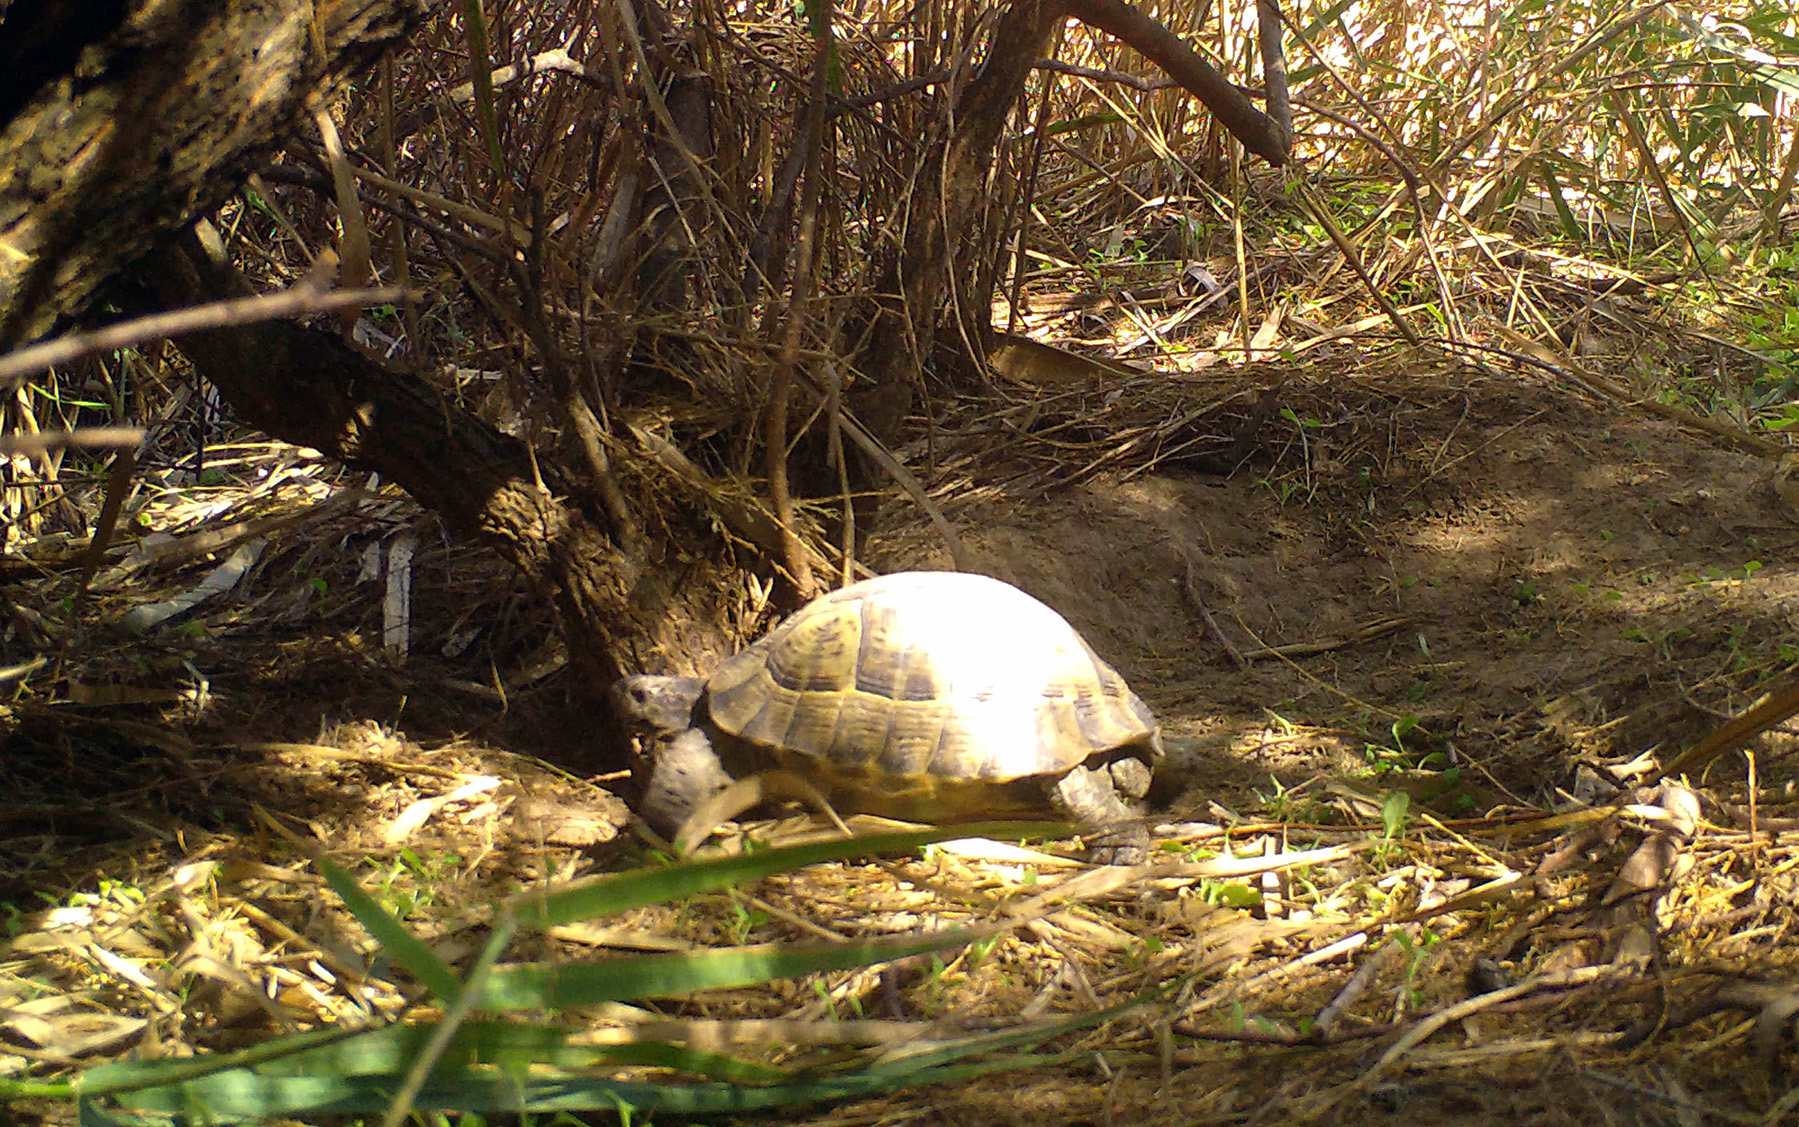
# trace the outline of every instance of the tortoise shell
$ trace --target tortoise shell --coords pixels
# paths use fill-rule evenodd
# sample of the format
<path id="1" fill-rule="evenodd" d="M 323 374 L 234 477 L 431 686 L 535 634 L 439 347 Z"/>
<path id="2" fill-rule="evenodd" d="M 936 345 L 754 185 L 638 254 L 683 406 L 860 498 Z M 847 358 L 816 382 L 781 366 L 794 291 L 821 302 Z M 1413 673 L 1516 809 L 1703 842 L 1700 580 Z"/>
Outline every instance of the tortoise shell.
<path id="1" fill-rule="evenodd" d="M 1000 816 L 1043 808 L 1042 780 L 1117 751 L 1151 761 L 1162 752 L 1157 722 L 1149 709 L 1058 613 L 1003 581 L 963 572 L 909 572 L 863 581 L 809 603 L 755 644 L 717 667 L 707 682 L 707 707 L 712 725 L 750 751 L 806 776 L 846 805 L 920 820 L 952 814 Z"/>

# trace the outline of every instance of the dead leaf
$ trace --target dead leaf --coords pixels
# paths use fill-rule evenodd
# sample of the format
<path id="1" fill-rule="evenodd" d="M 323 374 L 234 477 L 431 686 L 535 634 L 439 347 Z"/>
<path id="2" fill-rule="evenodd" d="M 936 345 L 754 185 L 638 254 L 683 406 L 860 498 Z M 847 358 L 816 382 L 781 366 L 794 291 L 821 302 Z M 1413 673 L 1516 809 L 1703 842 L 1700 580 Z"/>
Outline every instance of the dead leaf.
<path id="1" fill-rule="evenodd" d="M 66 1060 L 103 1050 L 113 1049 L 136 1037 L 147 1025 L 146 1019 L 94 1012 L 38 1015 L 15 1009 L 0 1010 L 0 1027 L 17 1040 L 37 1048 L 43 1056 Z"/>

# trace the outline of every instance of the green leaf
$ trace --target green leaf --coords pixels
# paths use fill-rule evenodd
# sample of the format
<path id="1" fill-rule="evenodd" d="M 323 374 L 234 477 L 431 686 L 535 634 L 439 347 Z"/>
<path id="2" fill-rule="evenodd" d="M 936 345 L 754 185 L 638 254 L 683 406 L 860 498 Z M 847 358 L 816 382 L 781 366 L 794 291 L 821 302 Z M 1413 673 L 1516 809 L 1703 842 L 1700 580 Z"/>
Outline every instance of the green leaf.
<path id="1" fill-rule="evenodd" d="M 911 852 L 933 842 L 975 836 L 1012 840 L 1051 836 L 1069 829 L 1064 823 L 1002 822 L 931 828 L 914 831 L 853 837 L 759 852 L 715 860 L 682 862 L 662 868 L 643 869 L 601 877 L 555 890 L 535 889 L 511 898 L 507 906 L 522 927 L 540 929 L 596 917 L 618 914 L 645 906 L 752 883 L 774 874 L 821 862 Z"/>
<path id="2" fill-rule="evenodd" d="M 1410 799 L 1410 795 L 1402 791 L 1395 791 L 1385 799 L 1382 809 L 1382 820 L 1385 836 L 1389 839 L 1397 839 L 1402 835 L 1406 825 Z"/>

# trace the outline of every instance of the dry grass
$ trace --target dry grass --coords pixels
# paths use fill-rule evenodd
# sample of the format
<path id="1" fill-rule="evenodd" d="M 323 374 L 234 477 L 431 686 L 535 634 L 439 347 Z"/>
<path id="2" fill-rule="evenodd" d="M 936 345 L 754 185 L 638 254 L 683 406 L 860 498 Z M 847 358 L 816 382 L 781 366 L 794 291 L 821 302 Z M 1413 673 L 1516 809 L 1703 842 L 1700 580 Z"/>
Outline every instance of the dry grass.
<path id="1" fill-rule="evenodd" d="M 1168 851 L 1144 871 L 1097 870 L 995 847 L 948 847 L 881 865 L 824 865 L 674 906 L 561 929 L 518 946 L 515 959 L 586 960 L 617 952 L 859 938 L 1021 920 L 991 941 L 890 967 L 586 1012 L 574 1021 L 596 1045 L 669 1040 L 802 1069 L 1126 1004 L 1112 1021 L 1054 1041 L 1055 1057 L 1033 1072 L 820 1109 L 811 1122 L 1223 1122 L 1370 1121 L 1408 1110 L 1453 1121 L 1607 1122 L 1609 1116 L 1779 1121 L 1790 1039 L 1796 891 L 1788 736 L 1769 743 L 1755 790 L 1726 768 L 1697 797 L 1683 787 L 1641 792 L 1621 727 L 1574 720 L 1568 737 L 1587 767 L 1571 775 L 1546 760 L 1493 760 L 1479 810 L 1441 803 L 1442 769 L 1311 773 L 1279 792 L 1225 791 L 1203 780 L 1158 832 Z M 509 634 L 491 627 L 453 658 L 434 651 L 464 623 L 518 621 L 531 604 L 480 592 L 497 577 L 479 554 L 423 548 L 414 558 L 413 654 L 404 664 L 377 644 L 388 583 L 355 584 L 369 529 L 354 507 L 383 506 L 387 544 L 422 527 L 406 503 L 349 487 L 278 447 L 254 447 L 202 510 L 171 495 L 154 519 L 189 537 L 280 516 L 242 589 L 127 647 L 64 634 L 74 659 L 15 699 L 9 721 L 1 883 L 15 936 L 1 959 L 12 1075 L 46 1075 L 95 1058 L 237 1048 L 284 1029 L 430 1015 L 305 862 L 316 849 L 353 865 L 361 882 L 453 965 L 478 948 L 493 904 L 511 891 L 631 864 L 643 854 L 609 795 L 506 748 L 515 723 L 542 738 L 558 692 L 521 655 L 481 693 L 472 686 Z M 1412 474 L 1450 493 L 1476 480 L 1495 433 L 1445 409 L 1468 395 L 1420 373 L 1416 381 L 1293 387 L 1280 402 L 1333 419 L 1332 455 L 1353 468 L 1387 452 L 1363 437 L 1436 421 L 1413 440 L 1443 471 L 1389 469 L 1396 491 Z M 214 565 L 170 547 L 127 586 L 97 579 L 88 622 L 109 622 L 189 588 Z M 1056 463 L 1032 447 L 968 434 L 939 482 L 991 482 Z M 1240 723 L 1230 754 L 1249 764 L 1283 744 L 1356 747 L 1351 727 Z M 1666 651 L 1667 673 L 1725 707 L 1756 691 L 1757 662 L 1703 688 L 1712 655 Z M 1253 444 L 1255 471 L 1300 480 L 1318 464 L 1286 426 Z M 1206 708 L 1173 703 L 1195 691 L 1159 674 L 1136 680 L 1180 733 Z M 1307 505 L 1324 515 L 1346 510 L 1348 474 L 1327 476 Z M 1161 417 L 1154 391 L 1135 383 L 1112 407 L 1129 418 Z M 1543 769 L 1574 789 L 1550 813 L 1529 774 Z M 35 585 L 46 630 L 61 627 L 52 605 L 75 575 Z M 940 494 L 954 514 L 991 502 L 967 483 Z M 1459 732 L 1471 779 L 1485 746 L 1467 724 Z M 760 825 L 756 837 L 781 844 L 793 826 Z M 1318 673 L 1358 693 L 1345 665 Z M 1224 834 L 1215 800 L 1240 811 Z M 1290 866 L 1285 852 L 1334 851 Z M 1778 666 L 1776 635 L 1757 652 Z"/>

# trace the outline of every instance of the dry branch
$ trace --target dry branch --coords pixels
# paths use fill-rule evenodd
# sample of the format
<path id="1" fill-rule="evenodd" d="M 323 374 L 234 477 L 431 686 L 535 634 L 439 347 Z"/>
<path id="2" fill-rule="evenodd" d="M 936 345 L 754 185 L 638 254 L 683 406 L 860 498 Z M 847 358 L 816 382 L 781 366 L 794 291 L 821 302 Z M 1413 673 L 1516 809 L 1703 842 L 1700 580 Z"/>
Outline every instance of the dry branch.
<path id="1" fill-rule="evenodd" d="M 1288 141 L 1278 122 L 1255 108 L 1243 93 L 1158 20 L 1149 17 L 1125 0 L 1069 0 L 1069 11 L 1084 22 L 1111 33 L 1161 67 L 1184 88 L 1200 99 L 1225 127 L 1251 151 L 1279 167 L 1288 158 Z"/>

